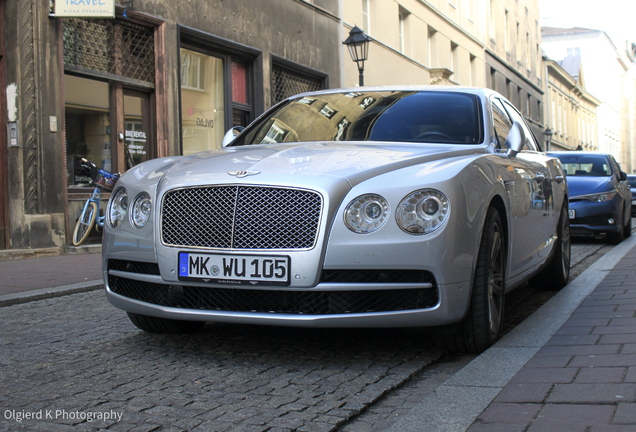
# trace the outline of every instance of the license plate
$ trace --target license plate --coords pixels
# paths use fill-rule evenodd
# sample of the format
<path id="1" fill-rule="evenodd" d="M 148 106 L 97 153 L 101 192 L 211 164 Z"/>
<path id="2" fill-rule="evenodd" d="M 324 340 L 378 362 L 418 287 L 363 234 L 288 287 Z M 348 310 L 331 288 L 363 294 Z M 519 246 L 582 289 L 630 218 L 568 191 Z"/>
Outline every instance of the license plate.
<path id="1" fill-rule="evenodd" d="M 266 285 L 287 286 L 290 282 L 289 272 L 290 266 L 290 258 L 285 256 L 241 255 L 206 254 L 179 252 L 179 280 L 231 284 Z"/>
<path id="2" fill-rule="evenodd" d="M 568 210 L 569 219 L 575 219 L 576 215 L 576 210 Z"/>

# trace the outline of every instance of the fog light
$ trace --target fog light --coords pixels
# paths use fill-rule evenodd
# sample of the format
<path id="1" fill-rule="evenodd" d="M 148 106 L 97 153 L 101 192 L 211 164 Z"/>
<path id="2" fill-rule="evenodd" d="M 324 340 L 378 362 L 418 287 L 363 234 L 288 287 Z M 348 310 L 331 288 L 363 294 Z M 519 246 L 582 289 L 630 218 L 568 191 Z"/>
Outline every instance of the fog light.
<path id="1" fill-rule="evenodd" d="M 613 225 L 615 224 L 615 220 L 613 218 L 609 218 L 611 219 L 608 219 L 608 224 Z"/>

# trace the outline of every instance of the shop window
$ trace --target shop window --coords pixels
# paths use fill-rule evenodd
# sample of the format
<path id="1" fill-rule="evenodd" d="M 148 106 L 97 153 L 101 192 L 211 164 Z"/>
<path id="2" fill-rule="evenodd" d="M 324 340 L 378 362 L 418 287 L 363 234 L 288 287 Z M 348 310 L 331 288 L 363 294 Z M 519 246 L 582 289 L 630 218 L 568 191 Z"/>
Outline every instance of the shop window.
<path id="1" fill-rule="evenodd" d="M 125 159 L 126 169 L 130 169 L 131 167 L 147 160 L 151 151 L 149 147 L 149 138 L 148 117 L 147 113 L 148 109 L 148 99 L 146 95 L 142 93 L 128 91 L 124 93 L 124 113 L 125 147 Z"/>
<path id="2" fill-rule="evenodd" d="M 67 172 L 68 186 L 89 186 L 90 176 L 80 166 L 81 159 L 85 158 L 108 171 L 112 171 L 112 159 L 110 134 L 111 126 L 110 118 L 109 89 L 109 83 L 70 75 L 65 75 L 65 117 L 67 149 Z"/>
<path id="3" fill-rule="evenodd" d="M 187 155 L 196 152 L 215 149 L 220 147 L 225 131 L 224 72 L 224 59 L 194 52 L 181 48 L 181 98 L 183 154 Z M 206 71 L 202 75 L 200 71 Z"/>

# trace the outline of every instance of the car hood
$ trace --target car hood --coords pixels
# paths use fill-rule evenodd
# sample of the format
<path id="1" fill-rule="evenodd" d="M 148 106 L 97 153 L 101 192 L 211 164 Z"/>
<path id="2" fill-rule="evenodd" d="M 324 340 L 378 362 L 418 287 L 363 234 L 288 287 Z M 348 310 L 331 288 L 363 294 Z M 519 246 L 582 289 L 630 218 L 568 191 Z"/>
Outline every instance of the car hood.
<path id="1" fill-rule="evenodd" d="M 614 185 L 612 181 L 612 177 L 601 176 L 597 177 L 569 176 L 567 179 L 568 187 L 570 198 L 583 195 L 606 192 L 614 189 Z"/>
<path id="2" fill-rule="evenodd" d="M 345 179 L 352 186 L 372 177 L 397 169 L 421 163 L 459 156 L 484 153 L 484 147 L 460 145 L 433 145 L 377 143 L 302 143 L 292 144 L 259 145 L 238 147 L 229 147 L 217 150 L 198 153 L 183 157 L 166 172 L 162 179 L 174 187 L 181 183 L 185 185 L 227 182 L 233 179 L 227 173 L 248 174 L 250 182 L 266 182 L 265 178 L 272 180 L 272 176 L 324 177 L 329 176 Z M 309 178 L 305 179 L 296 178 L 299 183 L 311 182 Z"/>

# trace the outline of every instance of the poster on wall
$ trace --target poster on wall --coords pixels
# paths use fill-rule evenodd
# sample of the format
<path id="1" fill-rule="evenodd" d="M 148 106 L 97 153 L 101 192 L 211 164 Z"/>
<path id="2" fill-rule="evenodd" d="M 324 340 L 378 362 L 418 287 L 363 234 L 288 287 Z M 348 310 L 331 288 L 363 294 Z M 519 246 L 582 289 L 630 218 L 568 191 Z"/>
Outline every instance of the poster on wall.
<path id="1" fill-rule="evenodd" d="M 115 0 L 55 0 L 54 11 L 56 17 L 70 17 L 93 18 L 115 18 Z"/>

